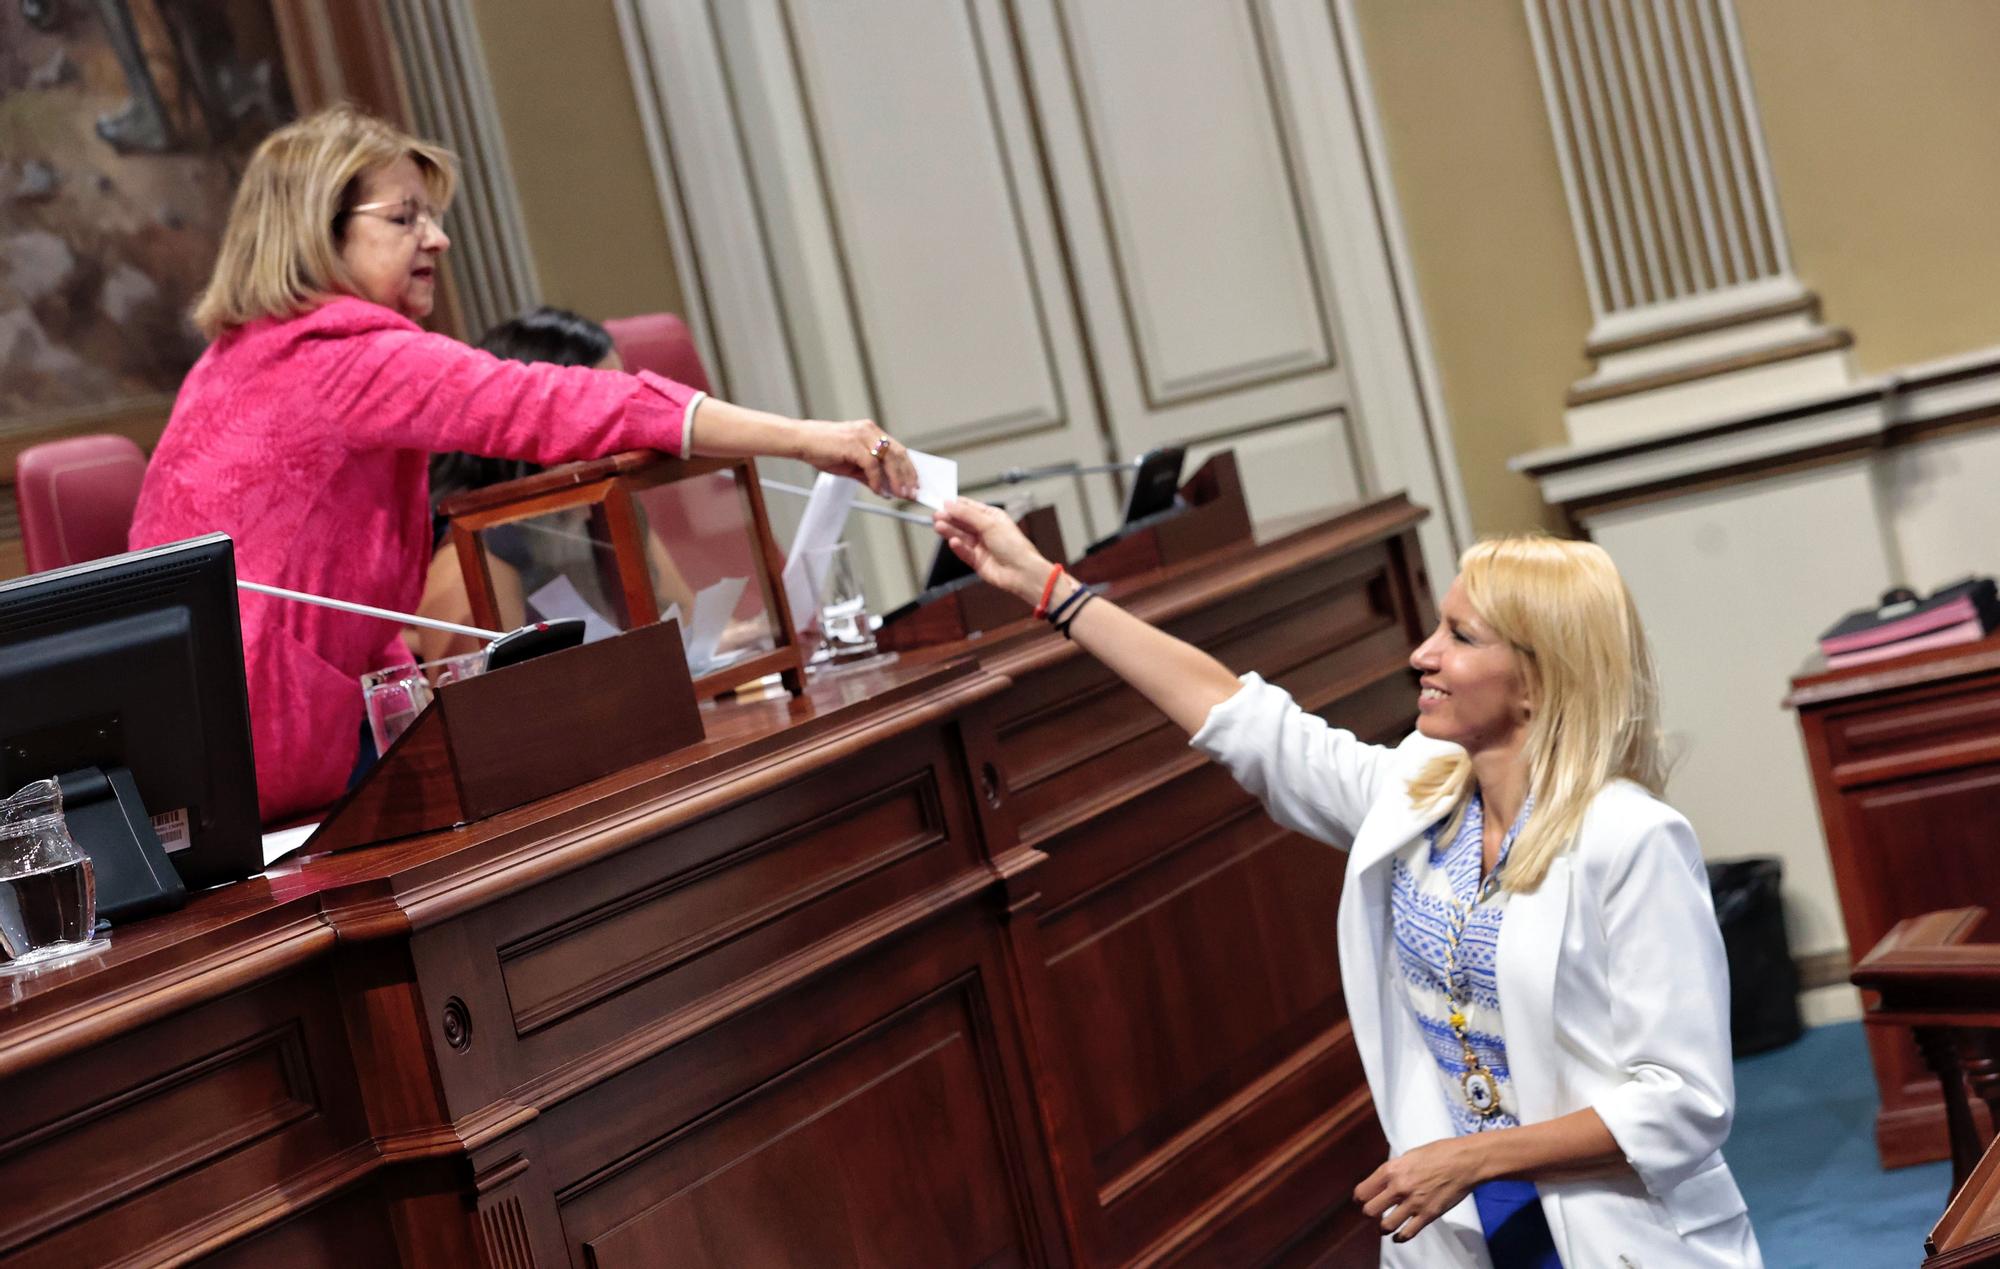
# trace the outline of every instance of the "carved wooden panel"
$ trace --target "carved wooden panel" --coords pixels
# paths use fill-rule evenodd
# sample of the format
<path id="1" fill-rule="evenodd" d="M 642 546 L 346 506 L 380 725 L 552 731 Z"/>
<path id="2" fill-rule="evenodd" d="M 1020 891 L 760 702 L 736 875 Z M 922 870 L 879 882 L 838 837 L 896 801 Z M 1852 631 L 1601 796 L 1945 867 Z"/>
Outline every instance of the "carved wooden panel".
<path id="1" fill-rule="evenodd" d="M 389 1209 L 382 1193 L 372 1186 L 353 1190 L 305 1210 L 284 1223 L 256 1233 L 203 1257 L 197 1263 L 204 1269 L 356 1269 L 361 1266 L 391 1266 L 401 1263 Z"/>
<path id="2" fill-rule="evenodd" d="M 1036 1211 L 1031 1119 L 1005 1074 L 1004 1046 L 1018 1041 L 993 945 L 972 927 L 959 923 L 892 946 L 857 963 L 839 980 L 810 984 L 662 1055 L 550 1112 L 543 1125 L 574 1263 L 591 1266 L 822 1264 L 901 1266 L 1010 1265 L 1047 1262 L 1048 1218 Z"/>
<path id="3" fill-rule="evenodd" d="M 526 1037 L 595 1006 L 640 983 L 675 971 L 846 886 L 946 842 L 933 774 L 926 770 L 735 853 L 734 867 L 693 875 L 675 873 L 646 888 L 618 895 L 500 948 L 500 963 L 517 1033 Z"/>
<path id="4" fill-rule="evenodd" d="M 197 1242 L 201 1225 L 258 1196 L 275 1180 L 308 1174 L 365 1137 L 331 994 L 323 979 L 302 977 L 229 998 L 153 1026 L 117 1043 L 0 1084 L 0 1194 L 0 1260 L 24 1266 L 71 1266 L 95 1261 L 111 1230 L 123 1246 L 154 1246 L 159 1259 Z"/>
<path id="5" fill-rule="evenodd" d="M 623 1050 L 660 1043 L 697 1025 L 720 1003 L 804 970 L 818 948 L 857 938 L 886 912 L 979 867 L 980 841 L 946 729 L 929 729 L 869 747 L 806 778 L 740 801 L 427 937 L 424 964 L 427 995 L 462 999 L 476 1040 L 442 1068 L 455 1104 L 550 1078 L 566 1086 L 631 1060 Z"/>
<path id="6" fill-rule="evenodd" d="M 1898 694 L 1893 709 L 1877 708 L 1828 714 L 1827 731 L 1834 778 L 1845 785 L 1876 781 L 1943 761 L 1961 760 L 1989 751 L 2000 757 L 2000 683 L 1976 681 Z"/>

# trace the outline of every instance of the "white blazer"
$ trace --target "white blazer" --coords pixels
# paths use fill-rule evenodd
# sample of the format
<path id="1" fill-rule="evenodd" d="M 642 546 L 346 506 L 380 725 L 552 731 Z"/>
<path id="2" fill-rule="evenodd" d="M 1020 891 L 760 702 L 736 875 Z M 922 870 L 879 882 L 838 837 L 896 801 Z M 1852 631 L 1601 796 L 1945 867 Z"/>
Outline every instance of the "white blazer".
<path id="1" fill-rule="evenodd" d="M 1510 897 L 1497 948 L 1497 977 L 1511 1076 L 1523 1124 L 1545 1121 L 1585 1107 L 1595 1108 L 1633 1168 L 1630 1176 L 1538 1184 L 1542 1207 L 1568 1269 L 1760 1268 L 1762 1261 L 1740 1192 L 1720 1153 L 1734 1110 L 1727 968 L 1697 841 L 1685 818 L 1632 783 L 1620 780 L 1595 797 L 1574 845 L 1554 861 L 1542 886 Z M 1389 865 L 1429 824 L 1410 805 L 1406 783 L 1427 761 L 1456 747 L 1416 734 L 1394 748 L 1367 744 L 1301 709 L 1282 690 L 1249 673 L 1241 690 L 1213 711 L 1191 743 L 1226 766 L 1282 825 L 1350 851 L 1336 921 L 1343 986 L 1357 1047 L 1389 1147 L 1396 1155 L 1454 1133 L 1429 1051 L 1399 993 L 1392 952 Z M 1482 1229 L 1469 1197 L 1407 1244 L 1383 1243 L 1383 1265 L 1489 1267 Z"/>

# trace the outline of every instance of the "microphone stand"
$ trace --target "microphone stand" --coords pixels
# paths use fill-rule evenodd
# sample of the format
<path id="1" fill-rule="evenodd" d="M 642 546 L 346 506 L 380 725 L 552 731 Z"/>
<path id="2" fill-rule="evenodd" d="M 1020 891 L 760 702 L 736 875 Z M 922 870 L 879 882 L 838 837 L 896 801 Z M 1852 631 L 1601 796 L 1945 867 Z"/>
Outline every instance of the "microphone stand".
<path id="1" fill-rule="evenodd" d="M 507 632 L 494 631 L 347 601 L 334 599 L 238 579 L 236 585 L 244 590 L 297 602 L 380 619 L 474 637 L 491 642 L 506 637 Z"/>
<path id="2" fill-rule="evenodd" d="M 969 490 L 979 490 L 1052 478 L 1100 474 L 1134 470 L 1140 465 L 1138 460 L 1092 464 L 1079 464 L 1074 461 L 1033 468 L 1008 468 L 992 479 L 965 486 Z"/>

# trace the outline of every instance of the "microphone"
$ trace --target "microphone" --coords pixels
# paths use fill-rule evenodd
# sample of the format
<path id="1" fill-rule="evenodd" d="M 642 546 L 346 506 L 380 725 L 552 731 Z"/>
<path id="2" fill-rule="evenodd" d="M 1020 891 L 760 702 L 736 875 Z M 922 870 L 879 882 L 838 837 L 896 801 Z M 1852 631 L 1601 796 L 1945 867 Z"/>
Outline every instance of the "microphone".
<path id="1" fill-rule="evenodd" d="M 493 641 L 506 637 L 508 632 L 494 631 L 348 601 L 330 598 L 249 581 L 239 578 L 236 586 L 245 590 L 312 606 L 317 606 L 370 617 Z"/>
<path id="2" fill-rule="evenodd" d="M 569 618 L 531 623 L 511 632 L 495 631 L 239 579 L 236 584 L 240 589 L 307 605 L 478 638 L 487 642 L 485 669 L 493 671 L 546 653 L 582 645 L 586 625 L 581 619 Z"/>
<path id="3" fill-rule="evenodd" d="M 965 486 L 964 489 L 976 490 L 1059 477 L 1089 475 L 1134 470 L 1141 464 L 1139 460 L 1090 464 L 1081 464 L 1071 461 L 1039 467 L 1027 468 L 1014 467 L 1003 470 L 997 477 Z"/>

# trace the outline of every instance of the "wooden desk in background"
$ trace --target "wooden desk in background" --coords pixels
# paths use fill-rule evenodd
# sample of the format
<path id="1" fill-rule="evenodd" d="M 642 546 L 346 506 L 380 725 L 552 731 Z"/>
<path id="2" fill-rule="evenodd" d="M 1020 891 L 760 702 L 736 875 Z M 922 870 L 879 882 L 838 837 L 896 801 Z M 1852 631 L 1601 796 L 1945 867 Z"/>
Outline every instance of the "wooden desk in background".
<path id="1" fill-rule="evenodd" d="M 1281 830 L 1156 712 L 1043 627 L 1024 623 L 880 671 L 817 683 L 805 698 L 709 708 L 704 743 L 460 830 L 310 860 L 198 897 L 182 912 L 119 930 L 106 954 L 0 987 L 0 1259 L 11 1265 L 184 1262 L 218 1265 L 622 1266 L 1375 1263 L 1378 1238 L 1348 1196 L 1384 1152 L 1343 1010 L 1332 935 L 1342 856 Z M 1400 739 L 1415 717 L 1407 655 L 1434 619 L 1413 530 L 1422 513 L 1393 498 L 1262 546 L 1239 548 L 1121 584 L 1119 600 L 1375 740 Z"/>
<path id="2" fill-rule="evenodd" d="M 1787 703 L 1798 711 L 1852 956 L 1859 961 L 1902 919 L 1974 903 L 2000 910 L 2000 635 L 1981 641 L 1833 671 L 1810 668 L 1794 681 Z M 1936 1080 L 1907 1034 L 1871 1026 L 1868 1038 L 1881 1102 L 1876 1121 L 1877 1153 L 1888 1168 L 1949 1157 L 1944 1109 Z"/>

